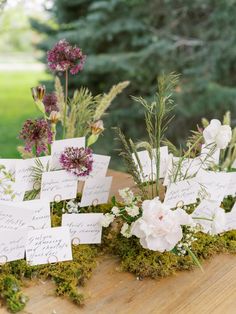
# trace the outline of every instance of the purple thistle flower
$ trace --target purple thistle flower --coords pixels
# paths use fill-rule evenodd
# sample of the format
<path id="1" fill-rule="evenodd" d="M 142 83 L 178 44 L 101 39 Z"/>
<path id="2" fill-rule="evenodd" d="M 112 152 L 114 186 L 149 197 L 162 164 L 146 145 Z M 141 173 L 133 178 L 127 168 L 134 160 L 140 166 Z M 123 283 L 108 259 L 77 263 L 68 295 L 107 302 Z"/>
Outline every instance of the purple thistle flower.
<path id="1" fill-rule="evenodd" d="M 80 48 L 75 46 L 74 47 L 69 44 L 65 39 L 63 39 L 58 42 L 52 49 L 47 52 L 47 59 L 49 68 L 53 71 L 59 71 L 63 72 L 69 70 L 72 75 L 76 74 L 80 71 L 82 71 L 86 56 L 82 54 L 82 52 Z"/>
<path id="2" fill-rule="evenodd" d="M 33 151 L 32 150 L 34 146 L 36 150 L 36 155 L 38 156 L 43 152 L 47 152 L 48 150 L 48 145 L 52 143 L 52 137 L 53 135 L 51 131 L 47 122 L 43 119 L 39 119 L 33 120 L 29 119 L 27 120 L 26 120 L 19 135 L 19 138 L 25 141 L 25 151 L 29 152 Z"/>
<path id="3" fill-rule="evenodd" d="M 85 176 L 89 175 L 92 170 L 93 161 L 92 150 L 89 148 L 68 147 L 67 147 L 61 155 L 60 158 L 60 162 L 63 168 L 64 169 L 72 173 L 77 176 Z"/>
<path id="4" fill-rule="evenodd" d="M 44 103 L 46 113 L 49 114 L 53 111 L 59 111 L 58 102 L 57 97 L 55 93 L 49 93 L 51 94 L 46 94 L 43 99 L 43 105 Z"/>

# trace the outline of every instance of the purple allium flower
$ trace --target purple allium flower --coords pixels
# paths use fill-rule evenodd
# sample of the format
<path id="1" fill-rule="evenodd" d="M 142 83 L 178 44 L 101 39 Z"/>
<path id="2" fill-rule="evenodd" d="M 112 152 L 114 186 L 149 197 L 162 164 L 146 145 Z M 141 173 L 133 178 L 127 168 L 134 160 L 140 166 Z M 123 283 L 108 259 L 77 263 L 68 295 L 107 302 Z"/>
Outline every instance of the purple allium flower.
<path id="1" fill-rule="evenodd" d="M 49 93 L 51 94 L 46 94 L 43 99 L 43 105 L 44 103 L 46 113 L 50 114 L 53 111 L 59 111 L 58 102 L 57 97 L 55 93 Z"/>
<path id="2" fill-rule="evenodd" d="M 75 46 L 72 46 L 64 39 L 58 42 L 52 49 L 48 51 L 47 55 L 47 59 L 49 68 L 53 71 L 61 71 L 63 72 L 70 69 L 70 73 L 73 75 L 77 74 L 80 71 L 82 71 L 86 56 L 82 54 L 82 52 L 80 48 Z"/>
<path id="3" fill-rule="evenodd" d="M 93 161 L 92 150 L 89 148 L 68 147 L 67 147 L 61 155 L 60 158 L 60 162 L 63 168 L 64 169 L 76 175 L 77 176 L 85 176 L 89 175 L 92 170 Z"/>
<path id="4" fill-rule="evenodd" d="M 25 141 L 25 151 L 30 152 L 32 151 L 33 147 L 35 147 L 37 156 L 41 154 L 42 152 L 46 152 L 48 151 L 48 147 L 47 146 L 52 143 L 52 133 L 47 122 L 43 119 L 39 119 L 33 120 L 29 119 L 27 120 L 26 120 L 19 135 L 19 138 Z"/>

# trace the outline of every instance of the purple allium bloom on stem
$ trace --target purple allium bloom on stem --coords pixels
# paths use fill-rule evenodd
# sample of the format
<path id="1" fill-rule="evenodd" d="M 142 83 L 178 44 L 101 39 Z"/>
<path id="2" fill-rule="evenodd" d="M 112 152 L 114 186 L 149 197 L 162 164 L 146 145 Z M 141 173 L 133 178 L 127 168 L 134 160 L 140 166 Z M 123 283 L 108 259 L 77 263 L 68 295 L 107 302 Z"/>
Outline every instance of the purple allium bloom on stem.
<path id="1" fill-rule="evenodd" d="M 50 114 L 53 111 L 59 111 L 58 102 L 57 97 L 55 93 L 49 93 L 51 94 L 46 94 L 43 99 L 43 105 L 44 103 L 46 113 Z"/>
<path id="2" fill-rule="evenodd" d="M 85 176 L 89 175 L 92 170 L 93 161 L 92 150 L 89 148 L 68 147 L 67 147 L 61 155 L 60 158 L 60 162 L 63 168 L 64 169 L 76 175 L 77 176 Z"/>
<path id="3" fill-rule="evenodd" d="M 64 39 L 58 42 L 52 49 L 47 52 L 47 59 L 49 68 L 53 71 L 61 71 L 63 72 L 69 70 L 72 75 L 76 74 L 80 71 L 82 71 L 86 56 L 82 54 L 82 52 L 80 48 L 75 46 L 72 46 Z"/>
<path id="4" fill-rule="evenodd" d="M 35 146 L 37 156 L 41 154 L 43 152 L 47 152 L 48 150 L 48 145 L 52 143 L 52 133 L 47 122 L 43 119 L 39 119 L 33 120 L 30 119 L 26 120 L 19 135 L 19 138 L 25 141 L 25 150 L 30 153 Z"/>

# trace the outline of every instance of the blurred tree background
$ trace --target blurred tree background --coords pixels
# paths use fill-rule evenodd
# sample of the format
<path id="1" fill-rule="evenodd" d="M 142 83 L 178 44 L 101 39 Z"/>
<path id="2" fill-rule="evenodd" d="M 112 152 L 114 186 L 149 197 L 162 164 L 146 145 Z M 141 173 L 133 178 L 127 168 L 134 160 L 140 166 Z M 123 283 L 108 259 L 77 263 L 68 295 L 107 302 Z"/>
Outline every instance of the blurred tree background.
<path id="1" fill-rule="evenodd" d="M 130 99 L 130 95 L 141 95 L 149 98 L 155 92 L 156 76 L 162 72 L 174 71 L 181 74 L 181 80 L 176 92 L 176 118 L 170 129 L 169 134 L 175 142 L 186 137 L 189 129 L 193 129 L 203 116 L 219 118 L 227 110 L 231 110 L 234 118 L 236 111 L 236 39 L 235 33 L 236 25 L 236 0 L 210 0 L 154 0 L 150 1 L 140 0 L 55 0 L 50 13 L 54 22 L 51 26 L 32 20 L 32 26 L 39 32 L 45 35 L 44 40 L 37 46 L 46 52 L 57 40 L 64 38 L 80 46 L 88 57 L 84 72 L 74 78 L 70 85 L 71 89 L 85 84 L 95 93 L 106 91 L 116 82 L 129 79 L 132 83 L 123 96 L 118 99 L 111 109 L 112 113 L 106 119 L 106 125 L 108 129 L 103 139 L 105 146 L 104 150 L 108 153 L 113 149 L 113 135 L 109 128 L 118 124 L 127 135 L 137 138 L 142 138 L 144 134 L 142 109 Z"/>
<path id="2" fill-rule="evenodd" d="M 196 1 L 186 0 L 70 0 L 52 0 L 53 5 L 47 10 L 48 18 L 43 21 L 36 18 L 31 19 L 31 26 L 42 37 L 36 48 L 44 52 L 42 59 L 43 63 L 47 59 L 45 54 L 57 41 L 64 38 L 80 47 L 87 56 L 87 60 L 83 72 L 70 79 L 70 89 L 78 88 L 83 85 L 88 86 L 94 94 L 109 90 L 113 84 L 123 80 L 130 80 L 131 84 L 124 94 L 120 96 L 112 106 L 105 120 L 106 131 L 103 138 L 98 144 L 96 151 L 110 154 L 114 148 L 114 134 L 110 127 L 119 125 L 125 133 L 136 139 L 144 138 L 143 113 L 142 108 L 131 99 L 130 95 L 147 97 L 151 99 L 156 87 L 156 76 L 162 72 L 174 71 L 181 74 L 181 79 L 175 93 L 177 105 L 175 112 L 176 118 L 169 130 L 169 136 L 175 143 L 183 141 L 188 134 L 189 129 L 193 129 L 203 116 L 210 118 L 220 118 L 226 110 L 231 110 L 235 124 L 236 101 L 236 0 L 200 0 Z"/>

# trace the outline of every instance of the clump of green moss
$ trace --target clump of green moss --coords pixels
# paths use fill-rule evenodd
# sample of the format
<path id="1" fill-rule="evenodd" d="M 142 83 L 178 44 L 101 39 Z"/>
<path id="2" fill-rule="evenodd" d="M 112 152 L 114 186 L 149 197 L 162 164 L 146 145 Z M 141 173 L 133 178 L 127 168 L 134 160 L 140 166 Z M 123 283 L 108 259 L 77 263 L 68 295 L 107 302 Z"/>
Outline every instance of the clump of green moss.
<path id="1" fill-rule="evenodd" d="M 142 248 L 137 238 L 133 237 L 128 239 L 123 237 L 122 235 L 113 233 L 113 235 L 107 234 L 104 240 L 104 246 L 108 252 L 120 256 L 122 270 L 131 272 L 140 277 L 147 277 L 156 278 L 168 276 L 180 270 L 190 270 L 196 265 L 190 255 L 179 256 L 171 252 L 160 253 Z M 221 235 L 213 236 L 206 234 L 200 232 L 196 234 L 197 241 L 192 243 L 192 250 L 199 260 L 206 259 L 218 253 L 228 252 L 231 253 L 236 253 L 236 231 L 230 231 Z"/>

